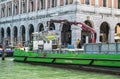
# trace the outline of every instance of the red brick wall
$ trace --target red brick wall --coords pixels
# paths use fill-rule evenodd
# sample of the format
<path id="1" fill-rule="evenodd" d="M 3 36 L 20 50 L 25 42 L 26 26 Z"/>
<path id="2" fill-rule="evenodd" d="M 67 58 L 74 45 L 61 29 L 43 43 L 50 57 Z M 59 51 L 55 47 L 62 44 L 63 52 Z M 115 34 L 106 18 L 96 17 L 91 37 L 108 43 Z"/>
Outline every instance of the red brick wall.
<path id="1" fill-rule="evenodd" d="M 60 6 L 63 6 L 64 4 L 64 0 L 60 0 Z"/>
<path id="2" fill-rule="evenodd" d="M 112 8 L 112 0 L 109 0 L 108 3 L 108 7 L 111 8 Z"/>
<path id="3" fill-rule="evenodd" d="M 81 4 L 84 4 L 84 0 L 81 0 Z"/>
<path id="4" fill-rule="evenodd" d="M 47 1 L 48 5 L 47 5 L 49 9 L 50 7 L 50 0 L 47 0 L 48 2 Z"/>
<path id="5" fill-rule="evenodd" d="M 91 0 L 91 5 L 95 5 L 95 0 Z"/>
<path id="6" fill-rule="evenodd" d="M 102 7 L 103 5 L 103 1 L 101 0 L 99 0 L 99 6 Z"/>
<path id="7" fill-rule="evenodd" d="M 70 0 L 70 4 L 74 3 L 73 2 L 73 0 Z"/>
<path id="8" fill-rule="evenodd" d="M 117 6 L 117 0 L 114 0 L 114 8 L 117 8 L 118 4 Z"/>

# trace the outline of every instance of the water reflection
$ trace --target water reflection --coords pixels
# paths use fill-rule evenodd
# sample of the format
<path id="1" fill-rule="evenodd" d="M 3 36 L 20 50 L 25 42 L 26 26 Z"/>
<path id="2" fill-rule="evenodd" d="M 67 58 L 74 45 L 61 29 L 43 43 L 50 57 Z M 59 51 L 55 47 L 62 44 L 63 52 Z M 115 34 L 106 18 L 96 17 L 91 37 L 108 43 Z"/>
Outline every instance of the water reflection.
<path id="1" fill-rule="evenodd" d="M 6 61 L 1 61 L 0 59 L 0 79 L 119 79 L 119 76 L 104 74 L 95 73 L 75 70 L 69 69 L 58 68 L 50 67 L 46 66 L 34 65 L 23 63 L 13 62 L 13 58 L 8 58 L 6 59 L 4 60 Z"/>

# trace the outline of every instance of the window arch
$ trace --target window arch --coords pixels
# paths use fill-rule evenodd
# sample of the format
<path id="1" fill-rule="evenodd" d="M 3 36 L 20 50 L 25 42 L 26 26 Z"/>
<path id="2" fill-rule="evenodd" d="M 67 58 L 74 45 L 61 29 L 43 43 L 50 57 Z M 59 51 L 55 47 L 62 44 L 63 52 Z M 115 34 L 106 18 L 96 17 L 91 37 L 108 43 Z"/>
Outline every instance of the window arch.
<path id="1" fill-rule="evenodd" d="M 85 0 L 85 4 L 89 5 L 90 4 L 90 0 Z"/>
<path id="2" fill-rule="evenodd" d="M 71 44 L 71 40 L 72 34 L 71 35 L 72 31 L 71 28 L 71 24 L 70 24 L 67 22 L 63 24 L 61 32 L 61 42 L 64 47 L 65 47 L 70 44 Z"/>
<path id="3" fill-rule="evenodd" d="M 52 0 L 52 2 L 51 7 L 55 7 L 55 0 Z"/>
<path id="4" fill-rule="evenodd" d="M 44 0 L 40 0 L 40 9 L 44 9 Z"/>
<path id="5" fill-rule="evenodd" d="M 115 27 L 115 37 L 114 38 L 115 42 L 120 42 L 120 23 L 118 23 Z"/>
<path id="6" fill-rule="evenodd" d="M 68 5 L 69 4 L 69 0 L 66 0 L 65 5 Z"/>
<path id="7" fill-rule="evenodd" d="M 100 42 L 108 42 L 109 37 L 109 33 L 110 27 L 108 23 L 107 22 L 103 22 L 100 27 Z"/>
<path id="8" fill-rule="evenodd" d="M 118 9 L 120 9 L 120 0 L 118 0 Z"/>
<path id="9" fill-rule="evenodd" d="M 34 11 L 34 1 L 32 0 L 30 2 L 30 11 Z"/>
<path id="10" fill-rule="evenodd" d="M 54 23 L 50 23 L 49 30 L 55 30 L 55 26 Z"/>
<path id="11" fill-rule="evenodd" d="M 31 42 L 33 39 L 33 35 L 32 34 L 34 31 L 34 27 L 31 23 L 29 26 L 29 41 Z"/>
<path id="12" fill-rule="evenodd" d="M 107 0 L 103 0 L 103 7 L 107 7 Z"/>
<path id="13" fill-rule="evenodd" d="M 44 25 L 41 23 L 38 24 L 37 32 L 44 31 Z"/>
<path id="14" fill-rule="evenodd" d="M 27 0 L 22 0 L 22 13 L 25 13 L 26 12 L 26 8 Z"/>

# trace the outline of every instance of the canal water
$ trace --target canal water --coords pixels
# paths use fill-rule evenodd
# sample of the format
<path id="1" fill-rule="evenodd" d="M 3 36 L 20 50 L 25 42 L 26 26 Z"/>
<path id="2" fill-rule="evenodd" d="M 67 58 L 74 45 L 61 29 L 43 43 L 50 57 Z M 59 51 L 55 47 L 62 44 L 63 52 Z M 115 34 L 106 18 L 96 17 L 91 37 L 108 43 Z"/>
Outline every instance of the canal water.
<path id="1" fill-rule="evenodd" d="M 5 61 L 2 61 L 0 58 L 0 79 L 120 79 L 120 76 L 113 75 L 100 73 L 90 72 L 83 71 L 79 70 L 67 69 L 61 68 L 57 68 L 48 66 L 34 65 L 23 63 L 14 62 L 13 59 L 14 58 L 6 58 Z"/>

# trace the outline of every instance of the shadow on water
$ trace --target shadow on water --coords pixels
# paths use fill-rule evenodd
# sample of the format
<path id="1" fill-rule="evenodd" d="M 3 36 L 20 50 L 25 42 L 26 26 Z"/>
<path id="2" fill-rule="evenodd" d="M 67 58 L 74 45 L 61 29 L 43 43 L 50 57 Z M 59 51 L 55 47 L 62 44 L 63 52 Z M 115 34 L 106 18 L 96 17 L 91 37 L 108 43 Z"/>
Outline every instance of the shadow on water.
<path id="1" fill-rule="evenodd" d="M 59 68 L 70 70 L 73 70 L 85 72 L 95 73 L 102 74 L 108 74 L 120 76 L 120 68 L 117 68 L 105 67 L 92 66 L 88 66 L 74 65 L 65 65 L 61 64 L 63 65 L 59 64 L 53 64 L 39 63 L 35 64 L 37 63 L 31 63 L 29 64 L 35 65 L 39 65 L 48 67 Z"/>

